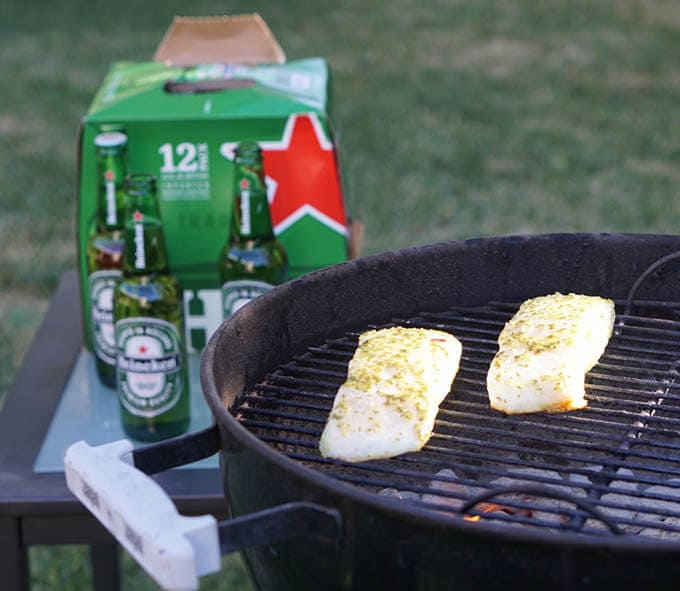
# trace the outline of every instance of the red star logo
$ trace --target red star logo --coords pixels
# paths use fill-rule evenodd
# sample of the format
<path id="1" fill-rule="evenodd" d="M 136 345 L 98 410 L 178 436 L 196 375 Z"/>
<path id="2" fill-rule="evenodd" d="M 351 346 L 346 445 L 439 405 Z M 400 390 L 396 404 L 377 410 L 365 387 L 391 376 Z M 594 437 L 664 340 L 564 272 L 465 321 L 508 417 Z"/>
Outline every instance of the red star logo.
<path id="1" fill-rule="evenodd" d="M 133 213 L 133 220 L 136 222 L 141 222 L 143 219 L 143 214 L 138 210 Z"/>
<path id="2" fill-rule="evenodd" d="M 276 181 L 276 190 L 270 208 L 273 222 L 277 235 L 294 223 L 304 215 L 311 215 L 326 225 L 342 234 L 346 233 L 347 220 L 340 186 L 337 173 L 336 155 L 332 144 L 327 138 L 316 115 L 310 113 L 289 117 L 281 142 L 261 142 L 266 175 Z"/>
<path id="3" fill-rule="evenodd" d="M 147 351 L 147 347 L 144 345 L 140 345 L 138 349 L 139 353 L 141 354 L 145 354 Z"/>
<path id="4" fill-rule="evenodd" d="M 244 190 L 248 189 L 250 182 L 245 178 L 240 181 L 240 187 L 243 191 Z"/>
<path id="5" fill-rule="evenodd" d="M 289 116 L 281 140 L 258 142 L 262 151 L 264 167 L 267 180 L 271 214 L 275 232 L 278 236 L 305 215 L 311 216 L 341 235 L 347 234 L 347 219 L 338 174 L 336 155 L 332 142 L 328 139 L 316 114 L 307 113 Z M 220 149 L 229 159 L 236 144 L 224 143 Z"/>
<path id="6" fill-rule="evenodd" d="M 113 171 L 109 170 L 107 170 L 104 175 L 106 181 L 113 181 L 114 179 L 114 175 Z"/>

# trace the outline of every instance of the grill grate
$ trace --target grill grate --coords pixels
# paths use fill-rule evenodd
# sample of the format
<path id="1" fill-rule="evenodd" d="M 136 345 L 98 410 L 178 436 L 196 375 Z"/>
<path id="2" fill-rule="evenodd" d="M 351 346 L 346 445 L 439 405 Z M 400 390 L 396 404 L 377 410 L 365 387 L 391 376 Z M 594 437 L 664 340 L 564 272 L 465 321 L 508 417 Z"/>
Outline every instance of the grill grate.
<path id="1" fill-rule="evenodd" d="M 453 333 L 463 344 L 461 365 L 451 393 L 441 405 L 433 435 L 422 451 L 390 459 L 354 464 L 320 457 L 318 442 L 338 387 L 345 380 L 347 365 L 357 344 L 358 332 L 316 347 L 274 370 L 231 410 L 240 422 L 261 439 L 304 465 L 366 490 L 471 521 L 482 519 L 515 527 L 557 532 L 567 530 L 590 536 L 629 535 L 675 540 L 680 539 L 680 387 L 680 322 L 666 318 L 674 313 L 667 303 L 646 302 L 645 311 L 657 309 L 661 318 L 618 313 L 613 337 L 600 361 L 586 378 L 588 408 L 570 413 L 506 416 L 489 408 L 485 382 L 486 370 L 497 349 L 496 338 L 504 324 L 516 310 L 518 305 L 498 303 L 478 308 L 454 308 L 441 313 L 424 313 L 413 319 L 394 319 L 391 325 L 435 328 Z"/>

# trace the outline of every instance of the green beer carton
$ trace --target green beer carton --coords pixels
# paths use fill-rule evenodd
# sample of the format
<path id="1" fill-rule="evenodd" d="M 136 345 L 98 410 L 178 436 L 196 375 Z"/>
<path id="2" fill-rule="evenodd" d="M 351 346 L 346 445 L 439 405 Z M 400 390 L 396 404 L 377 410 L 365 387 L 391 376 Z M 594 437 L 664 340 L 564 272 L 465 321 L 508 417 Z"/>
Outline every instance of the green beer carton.
<path id="1" fill-rule="evenodd" d="M 143 172 L 156 176 L 158 201 L 164 225 L 170 268 L 183 289 L 187 351 L 199 352 L 224 317 L 219 269 L 220 252 L 229 236 L 233 205 L 234 150 L 241 141 L 257 142 L 263 155 L 272 225 L 288 256 L 290 278 L 343 261 L 350 257 L 350 227 L 343 197 L 336 149 L 328 115 L 329 73 L 325 59 L 313 58 L 287 62 L 277 42 L 258 14 L 240 17 L 200 18 L 176 18 L 159 46 L 153 61 L 113 63 L 82 122 L 79 140 L 79 185 L 77 223 L 84 334 L 87 347 L 92 350 L 91 310 L 87 266 L 87 244 L 97 225 L 97 170 L 95 137 L 104 131 L 123 132 L 127 137 L 127 165 L 130 173 Z"/>

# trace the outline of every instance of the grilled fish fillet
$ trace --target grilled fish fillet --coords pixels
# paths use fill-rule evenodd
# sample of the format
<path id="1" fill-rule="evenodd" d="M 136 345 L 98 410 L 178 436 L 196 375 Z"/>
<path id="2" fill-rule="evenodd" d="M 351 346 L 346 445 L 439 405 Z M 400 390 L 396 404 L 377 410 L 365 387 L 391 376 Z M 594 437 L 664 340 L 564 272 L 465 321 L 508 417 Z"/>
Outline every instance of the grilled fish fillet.
<path id="1" fill-rule="evenodd" d="M 514 316 L 506 323 L 498 338 L 499 349 L 491 363 L 487 376 L 487 388 L 491 407 L 508 414 L 539 412 L 558 412 L 579 409 L 588 405 L 585 396 L 585 374 L 598 362 L 612 334 L 615 315 L 613 300 L 592 296 L 555 293 L 525 301 Z"/>
<path id="2" fill-rule="evenodd" d="M 461 343 L 449 333 L 430 329 L 393 327 L 368 331 L 360 335 L 358 347 L 349 363 L 346 381 L 339 388 L 328 420 L 321 437 L 319 446 L 322 456 L 353 462 L 392 457 L 407 452 L 420 450 L 430 437 L 439 405 L 450 391 L 452 382 L 458 370 L 462 348 Z"/>

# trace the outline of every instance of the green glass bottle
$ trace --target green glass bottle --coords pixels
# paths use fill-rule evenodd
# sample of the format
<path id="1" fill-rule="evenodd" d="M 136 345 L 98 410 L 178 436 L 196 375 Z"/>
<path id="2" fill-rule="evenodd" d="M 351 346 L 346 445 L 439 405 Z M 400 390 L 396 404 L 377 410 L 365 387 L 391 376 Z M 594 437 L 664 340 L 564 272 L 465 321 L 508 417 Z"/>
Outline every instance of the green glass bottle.
<path id="1" fill-rule="evenodd" d="M 219 270 L 222 287 L 223 317 L 227 318 L 248 302 L 275 286 L 288 280 L 288 264 L 285 249 L 274 235 L 267 198 L 264 170 L 261 151 L 256 142 L 241 142 L 235 151 L 234 190 L 234 204 L 230 236 L 220 255 Z"/>
<path id="2" fill-rule="evenodd" d="M 126 189 L 128 206 L 125 224 L 125 243 L 122 276 L 114 291 L 115 338 L 117 353 L 117 387 L 120 403 L 122 426 L 129 437 L 144 441 L 155 441 L 178 435 L 187 430 L 190 418 L 190 406 L 186 351 L 184 341 L 184 324 L 181 289 L 169 269 L 161 218 L 157 204 L 155 178 L 150 175 L 132 175 L 127 178 Z"/>
<path id="3" fill-rule="evenodd" d="M 126 201 L 124 189 L 124 184 L 127 173 L 126 162 L 127 136 L 123 133 L 116 132 L 99 133 L 94 140 L 97 165 L 97 196 L 96 223 L 94 231 L 87 243 L 86 250 L 90 304 L 90 332 L 92 347 L 95 357 L 98 376 L 104 385 L 115 389 L 115 377 L 116 355 L 114 336 L 113 305 L 113 292 L 115 283 L 121 275 L 123 248 L 123 228 Z"/>

